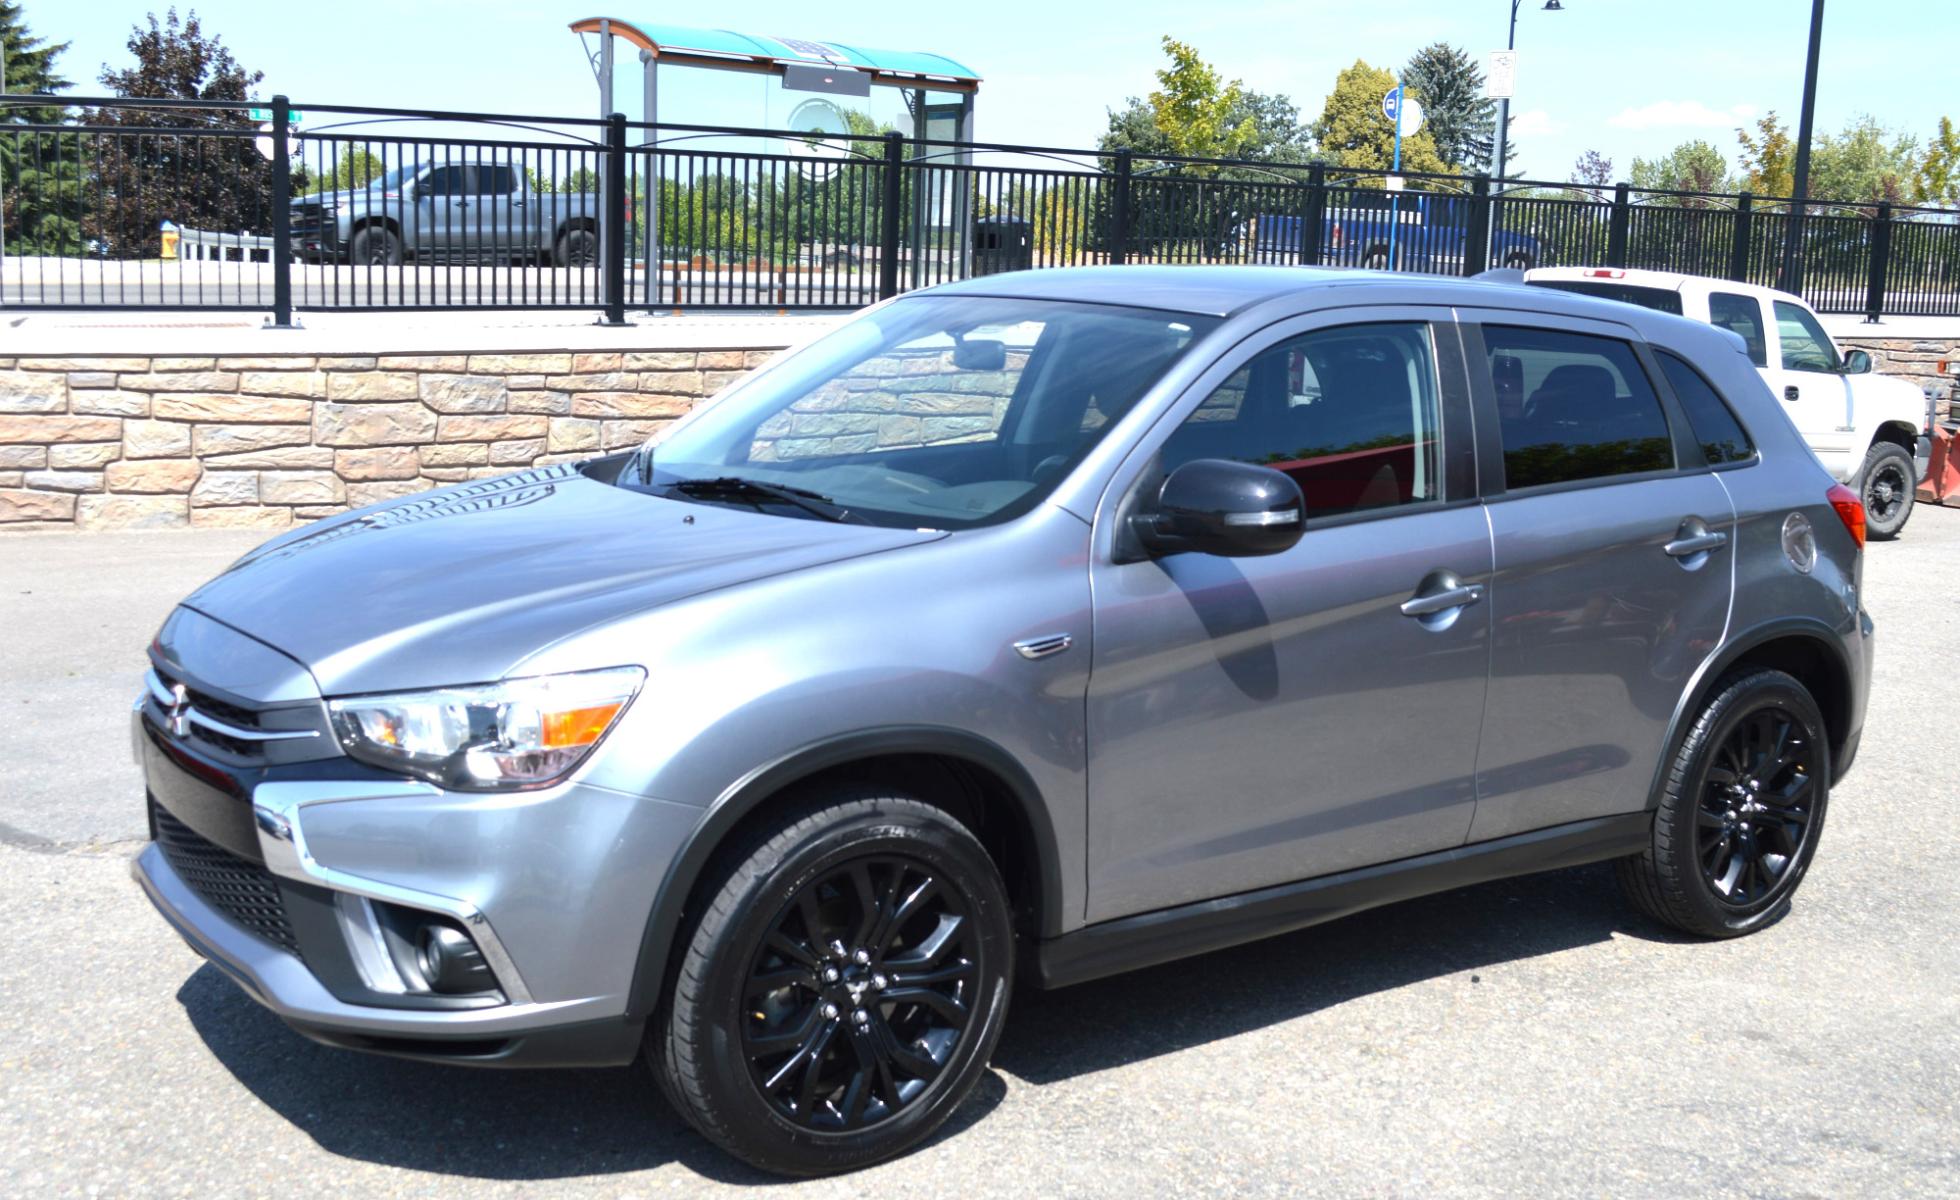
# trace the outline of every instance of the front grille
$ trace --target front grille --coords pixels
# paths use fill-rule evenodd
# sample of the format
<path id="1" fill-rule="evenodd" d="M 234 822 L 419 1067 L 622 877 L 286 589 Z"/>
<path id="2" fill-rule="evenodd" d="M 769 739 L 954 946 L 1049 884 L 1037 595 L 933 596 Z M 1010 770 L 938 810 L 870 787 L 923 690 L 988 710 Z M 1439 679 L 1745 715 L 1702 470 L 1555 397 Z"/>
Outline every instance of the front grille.
<path id="1" fill-rule="evenodd" d="M 261 865 L 244 860 L 199 835 L 151 799 L 150 806 L 155 838 L 177 875 L 204 900 L 244 928 L 285 951 L 298 955 L 298 945 L 275 877 Z"/>
<path id="2" fill-rule="evenodd" d="M 257 730 L 260 726 L 259 714 L 252 710 L 229 703 L 160 668 L 156 668 L 157 677 L 167 691 L 178 683 L 185 683 L 187 700 L 193 708 L 213 719 L 240 729 Z M 192 725 L 190 733 L 191 738 L 236 757 L 254 759 L 263 757 L 263 744 L 233 737 L 203 725 Z"/>

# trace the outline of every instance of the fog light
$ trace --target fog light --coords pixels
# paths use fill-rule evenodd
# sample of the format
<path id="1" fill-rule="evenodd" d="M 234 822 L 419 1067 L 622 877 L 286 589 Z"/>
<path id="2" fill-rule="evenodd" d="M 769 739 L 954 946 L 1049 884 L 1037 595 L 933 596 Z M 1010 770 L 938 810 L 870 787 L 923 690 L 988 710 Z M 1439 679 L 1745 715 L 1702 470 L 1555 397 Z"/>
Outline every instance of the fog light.
<path id="1" fill-rule="evenodd" d="M 429 989 L 436 992 L 456 994 L 487 991 L 495 986 L 493 976 L 479 949 L 470 937 L 459 929 L 445 925 L 431 924 L 423 927 L 417 939 L 417 965 Z"/>

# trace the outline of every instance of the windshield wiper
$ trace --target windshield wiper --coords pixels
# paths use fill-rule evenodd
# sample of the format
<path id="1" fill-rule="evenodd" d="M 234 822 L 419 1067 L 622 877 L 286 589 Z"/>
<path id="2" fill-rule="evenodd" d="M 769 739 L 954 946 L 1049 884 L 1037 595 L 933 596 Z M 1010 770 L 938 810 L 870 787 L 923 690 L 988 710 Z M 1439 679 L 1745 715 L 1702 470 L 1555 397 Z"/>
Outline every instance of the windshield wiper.
<path id="1" fill-rule="evenodd" d="M 823 519 L 840 523 L 869 524 L 866 519 L 837 504 L 829 497 L 808 489 L 734 476 L 680 480 L 668 486 L 668 490 L 687 496 L 706 499 L 723 498 L 747 501 L 758 506 L 760 500 L 770 500 L 795 507 Z"/>

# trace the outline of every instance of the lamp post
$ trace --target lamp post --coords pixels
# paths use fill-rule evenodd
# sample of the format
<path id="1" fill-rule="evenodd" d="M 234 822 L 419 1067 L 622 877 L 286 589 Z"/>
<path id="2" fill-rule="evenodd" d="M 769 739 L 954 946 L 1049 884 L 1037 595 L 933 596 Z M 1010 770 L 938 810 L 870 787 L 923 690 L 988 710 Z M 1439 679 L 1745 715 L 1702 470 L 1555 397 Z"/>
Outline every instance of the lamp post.
<path id="1" fill-rule="evenodd" d="M 1823 16 L 1824 0 L 1813 0 L 1804 84 L 1793 171 L 1793 195 L 1785 229 L 1785 239 L 1778 288 L 1796 294 L 1802 287 L 1801 267 L 1802 227 L 1807 199 L 1809 163 Z"/>
<path id="2" fill-rule="evenodd" d="M 1498 134 L 1495 178 L 1501 183 L 1505 175 L 1508 152 L 1508 129 L 1510 97 L 1500 99 L 1500 114 L 1498 120 Z M 1506 50 L 1515 50 L 1515 34 L 1519 9 L 1523 0 L 1510 0 L 1510 19 Z M 1560 0 L 1546 0 L 1542 7 L 1544 11 L 1556 12 L 1564 10 Z"/>

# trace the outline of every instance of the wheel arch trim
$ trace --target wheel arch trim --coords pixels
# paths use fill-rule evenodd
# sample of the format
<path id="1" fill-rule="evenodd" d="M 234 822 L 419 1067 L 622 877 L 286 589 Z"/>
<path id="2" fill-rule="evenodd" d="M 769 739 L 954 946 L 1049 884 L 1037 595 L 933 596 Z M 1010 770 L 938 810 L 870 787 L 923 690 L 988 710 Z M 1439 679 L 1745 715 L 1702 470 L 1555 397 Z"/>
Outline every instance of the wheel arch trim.
<path id="1" fill-rule="evenodd" d="M 667 867 L 644 930 L 628 997 L 626 1017 L 635 1023 L 650 1018 L 657 1006 L 687 903 L 716 851 L 748 815 L 783 789 L 819 773 L 857 761 L 887 756 L 916 755 L 956 759 L 988 772 L 1004 782 L 1032 841 L 1039 886 L 1039 931 L 1044 937 L 1059 932 L 1063 907 L 1060 851 L 1054 828 L 1039 788 L 1019 761 L 994 742 L 971 732 L 939 726 L 891 726 L 853 732 L 811 742 L 756 768 L 730 785 L 709 805 Z"/>
<path id="2" fill-rule="evenodd" d="M 1753 651 L 1776 640 L 1799 639 L 1815 644 L 1826 656 L 1849 687 L 1856 687 L 1852 666 L 1838 643 L 1839 632 L 1815 617 L 1784 616 L 1757 623 L 1733 638 L 1701 666 L 1684 692 L 1670 720 L 1661 758 L 1657 761 L 1646 804 L 1649 811 L 1659 808 L 1670 764 L 1686 732 L 1714 687 L 1734 664 Z M 1848 743 L 1856 733 L 1855 721 L 1849 723 L 1839 744 Z M 1832 775 L 1839 774 L 1838 746 L 1831 746 Z"/>

